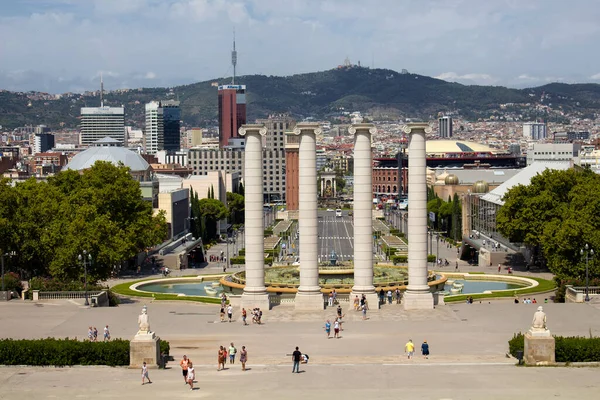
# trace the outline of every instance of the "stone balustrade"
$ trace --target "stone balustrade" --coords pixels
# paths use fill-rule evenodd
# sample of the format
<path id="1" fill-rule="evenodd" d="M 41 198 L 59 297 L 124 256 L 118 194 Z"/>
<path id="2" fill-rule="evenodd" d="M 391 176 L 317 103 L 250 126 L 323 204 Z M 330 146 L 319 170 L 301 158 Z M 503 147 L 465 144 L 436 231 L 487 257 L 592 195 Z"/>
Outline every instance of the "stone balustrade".
<path id="1" fill-rule="evenodd" d="M 585 302 L 585 297 L 586 287 L 575 287 L 571 285 L 567 285 L 566 294 L 566 302 L 571 303 L 581 303 Z M 593 286 L 589 288 L 588 293 L 590 298 L 595 297 L 600 297 L 600 286 Z"/>

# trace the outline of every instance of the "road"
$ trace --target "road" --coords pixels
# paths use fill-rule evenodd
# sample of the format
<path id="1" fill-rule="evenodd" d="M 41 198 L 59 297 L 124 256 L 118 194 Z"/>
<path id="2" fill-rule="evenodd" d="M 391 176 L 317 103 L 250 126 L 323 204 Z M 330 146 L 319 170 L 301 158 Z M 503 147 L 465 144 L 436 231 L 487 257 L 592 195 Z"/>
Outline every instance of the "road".
<path id="1" fill-rule="evenodd" d="M 319 218 L 318 231 L 319 238 L 318 243 L 318 258 L 319 262 L 328 262 L 332 250 L 338 255 L 338 261 L 347 261 L 353 259 L 354 247 L 354 232 L 353 217 L 348 215 L 348 211 L 343 211 L 342 217 L 335 217 L 335 211 L 318 211 Z"/>

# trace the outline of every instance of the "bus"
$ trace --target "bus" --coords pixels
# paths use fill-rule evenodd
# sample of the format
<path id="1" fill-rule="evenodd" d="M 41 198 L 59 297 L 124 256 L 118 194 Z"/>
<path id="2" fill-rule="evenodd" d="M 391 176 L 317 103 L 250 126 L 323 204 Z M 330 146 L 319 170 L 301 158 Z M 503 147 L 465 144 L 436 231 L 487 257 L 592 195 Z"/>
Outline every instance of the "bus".
<path id="1" fill-rule="evenodd" d="M 342 217 L 342 210 L 340 209 L 336 209 L 335 213 L 336 217 Z"/>

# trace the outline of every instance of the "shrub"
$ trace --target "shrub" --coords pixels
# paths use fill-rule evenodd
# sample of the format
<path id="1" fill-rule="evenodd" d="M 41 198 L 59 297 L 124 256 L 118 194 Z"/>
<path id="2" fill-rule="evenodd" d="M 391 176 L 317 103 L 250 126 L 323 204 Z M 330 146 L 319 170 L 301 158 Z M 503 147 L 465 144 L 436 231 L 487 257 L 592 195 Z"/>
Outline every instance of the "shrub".
<path id="1" fill-rule="evenodd" d="M 164 356 L 168 356 L 170 352 L 170 343 L 167 341 L 160 340 L 160 353 L 166 355 Z"/>
<path id="2" fill-rule="evenodd" d="M 390 235 L 397 236 L 401 235 L 400 234 L 400 231 L 397 229 L 390 229 Z"/>
<path id="3" fill-rule="evenodd" d="M 265 257 L 264 260 L 264 264 L 267 265 L 272 265 L 273 261 L 273 257 Z"/>
<path id="4" fill-rule="evenodd" d="M 567 337 L 555 336 L 555 357 L 557 362 L 600 362 L 600 338 L 572 337 Z"/>
<path id="5" fill-rule="evenodd" d="M 8 339 L 0 340 L 0 364 L 5 365 L 65 366 L 78 365 L 97 365 L 120 366 L 129 365 L 129 352 L 130 342 L 126 340 L 116 339 L 109 342 L 99 342 L 79 341 L 75 339 L 62 339 L 49 338 L 33 340 L 18 340 Z"/>
<path id="6" fill-rule="evenodd" d="M 23 288 L 19 275 L 13 272 L 7 272 L 4 276 L 5 290 L 8 291 L 14 291 L 18 293 L 20 295 L 23 289 Z"/>
<path id="7" fill-rule="evenodd" d="M 523 351 L 524 349 L 524 336 L 520 331 L 518 334 L 514 334 L 512 339 L 508 341 L 509 345 L 509 352 L 512 356 L 516 358 L 517 356 L 517 351 Z"/>
<path id="8" fill-rule="evenodd" d="M 406 263 L 408 260 L 408 256 L 406 255 L 394 255 L 390 257 L 392 258 L 391 259 L 393 263 L 393 264 L 404 263 Z"/>
<path id="9" fill-rule="evenodd" d="M 245 247 L 244 249 L 240 249 L 238 252 L 238 255 L 241 256 L 245 256 Z"/>
<path id="10" fill-rule="evenodd" d="M 273 229 L 269 228 L 268 228 L 264 230 L 264 235 L 265 237 L 272 236 L 273 234 Z"/>
<path id="11" fill-rule="evenodd" d="M 434 254 L 429 254 L 427 257 L 427 262 L 436 262 L 436 255 Z"/>
<path id="12" fill-rule="evenodd" d="M 244 265 L 245 263 L 245 256 L 239 255 L 241 256 L 235 257 L 231 257 L 230 260 L 231 264 L 234 265 Z"/>

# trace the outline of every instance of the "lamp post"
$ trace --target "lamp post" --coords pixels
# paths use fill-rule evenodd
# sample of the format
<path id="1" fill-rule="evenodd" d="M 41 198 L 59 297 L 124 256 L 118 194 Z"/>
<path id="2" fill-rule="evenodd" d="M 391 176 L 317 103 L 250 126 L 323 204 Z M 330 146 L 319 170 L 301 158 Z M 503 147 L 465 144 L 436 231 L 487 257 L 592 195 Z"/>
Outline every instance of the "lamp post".
<path id="1" fill-rule="evenodd" d="M 13 252 L 4 253 L 0 255 L 1 271 L 1 276 L 2 274 L 1 281 L 1 287 L 3 293 L 5 290 L 5 280 L 4 261 L 4 257 L 6 256 L 10 257 L 16 255 L 16 254 L 13 250 Z"/>
<path id="2" fill-rule="evenodd" d="M 592 259 L 594 255 L 594 251 L 593 249 L 589 249 L 589 246 L 586 242 L 585 247 L 585 248 L 580 250 L 580 253 L 582 256 L 585 255 L 586 263 L 586 280 L 585 301 L 589 302 L 590 298 L 589 297 L 589 259 L 591 255 Z"/>
<path id="3" fill-rule="evenodd" d="M 79 254 L 78 258 L 82 263 L 84 267 L 84 279 L 85 301 L 84 305 L 89 306 L 87 287 L 87 265 L 89 260 L 89 262 L 91 267 L 92 255 L 88 254 L 86 250 L 83 250 L 83 254 Z"/>

